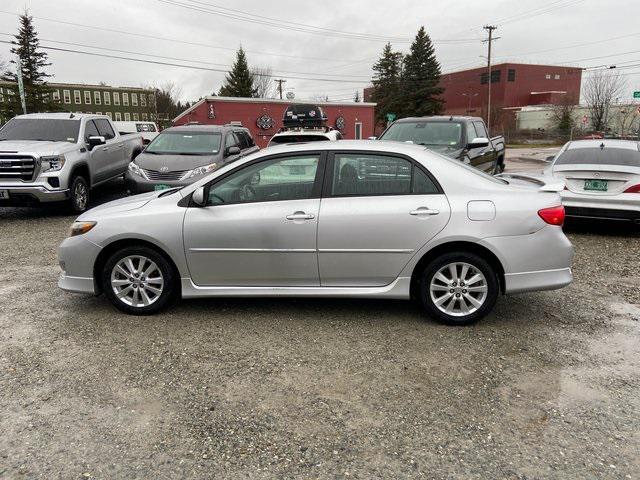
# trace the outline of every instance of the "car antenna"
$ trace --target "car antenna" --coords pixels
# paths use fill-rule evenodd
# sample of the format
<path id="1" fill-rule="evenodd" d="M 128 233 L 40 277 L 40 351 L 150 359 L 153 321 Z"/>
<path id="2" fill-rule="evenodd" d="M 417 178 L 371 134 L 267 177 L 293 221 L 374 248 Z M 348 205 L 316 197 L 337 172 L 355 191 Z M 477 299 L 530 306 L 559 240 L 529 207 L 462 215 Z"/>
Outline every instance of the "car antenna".
<path id="1" fill-rule="evenodd" d="M 605 146 L 603 142 L 600 144 L 600 148 L 601 150 L 605 148 Z"/>
<path id="2" fill-rule="evenodd" d="M 74 115 L 73 112 L 70 112 L 70 114 L 69 118 L 72 119 L 76 117 Z"/>

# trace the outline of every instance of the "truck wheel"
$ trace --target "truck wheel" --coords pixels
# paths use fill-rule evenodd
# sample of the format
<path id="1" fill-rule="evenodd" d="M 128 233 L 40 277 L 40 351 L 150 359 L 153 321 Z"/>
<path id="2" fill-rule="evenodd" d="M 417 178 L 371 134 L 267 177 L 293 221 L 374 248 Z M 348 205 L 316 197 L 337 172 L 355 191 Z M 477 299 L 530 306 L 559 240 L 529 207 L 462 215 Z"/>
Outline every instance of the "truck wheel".
<path id="1" fill-rule="evenodd" d="M 496 175 L 504 172 L 505 167 L 503 158 L 498 158 L 495 165 L 494 170 L 494 175 Z"/>
<path id="2" fill-rule="evenodd" d="M 87 182 L 83 176 L 77 176 L 72 179 L 70 187 L 70 207 L 74 213 L 81 213 L 87 210 L 87 208 L 89 201 L 89 187 Z"/>
<path id="3" fill-rule="evenodd" d="M 156 313 L 168 306 L 178 295 L 177 281 L 172 267 L 164 256 L 151 248 L 140 246 L 135 246 L 124 248 L 112 254 L 106 262 L 101 273 L 102 286 L 106 296 L 116 308 L 126 313 L 136 315 L 148 315 Z"/>

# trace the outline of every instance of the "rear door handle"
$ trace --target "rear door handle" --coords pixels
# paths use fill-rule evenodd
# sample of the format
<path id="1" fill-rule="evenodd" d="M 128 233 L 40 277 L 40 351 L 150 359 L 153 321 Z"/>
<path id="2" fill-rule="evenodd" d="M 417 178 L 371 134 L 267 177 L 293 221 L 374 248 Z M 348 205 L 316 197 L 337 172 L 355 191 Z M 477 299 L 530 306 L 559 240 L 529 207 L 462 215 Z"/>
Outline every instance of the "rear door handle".
<path id="1" fill-rule="evenodd" d="M 410 215 L 417 216 L 431 216 L 436 215 L 440 213 L 439 210 L 435 209 L 430 209 L 426 207 L 420 207 L 416 209 L 410 212 L 409 211 Z"/>
<path id="2" fill-rule="evenodd" d="M 315 215 L 306 213 L 301 211 L 298 211 L 286 216 L 286 219 L 291 220 L 307 220 L 315 218 Z"/>
<path id="3" fill-rule="evenodd" d="M 109 149 L 109 147 L 104 147 L 103 146 L 102 151 L 108 151 Z"/>

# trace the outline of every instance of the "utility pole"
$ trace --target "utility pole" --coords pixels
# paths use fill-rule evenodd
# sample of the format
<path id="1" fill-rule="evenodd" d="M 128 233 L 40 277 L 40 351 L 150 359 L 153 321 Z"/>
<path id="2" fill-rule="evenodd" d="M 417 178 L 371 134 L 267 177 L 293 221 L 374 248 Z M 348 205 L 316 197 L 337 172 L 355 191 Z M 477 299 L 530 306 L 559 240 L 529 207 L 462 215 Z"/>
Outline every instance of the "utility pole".
<path id="1" fill-rule="evenodd" d="M 488 43 L 488 53 L 487 57 L 488 63 L 487 67 L 488 71 L 488 86 L 487 109 L 487 117 L 486 122 L 488 132 L 490 136 L 491 118 L 491 87 L 492 83 L 491 72 L 491 63 L 492 41 L 497 39 L 501 37 L 493 38 L 493 31 L 499 27 L 490 25 L 485 25 L 483 28 L 488 31 L 488 39 L 482 41 Z"/>
<path id="2" fill-rule="evenodd" d="M 283 99 L 283 91 L 282 84 L 287 82 L 286 81 L 285 79 L 276 79 L 275 81 L 278 85 L 279 98 L 282 99 Z"/>

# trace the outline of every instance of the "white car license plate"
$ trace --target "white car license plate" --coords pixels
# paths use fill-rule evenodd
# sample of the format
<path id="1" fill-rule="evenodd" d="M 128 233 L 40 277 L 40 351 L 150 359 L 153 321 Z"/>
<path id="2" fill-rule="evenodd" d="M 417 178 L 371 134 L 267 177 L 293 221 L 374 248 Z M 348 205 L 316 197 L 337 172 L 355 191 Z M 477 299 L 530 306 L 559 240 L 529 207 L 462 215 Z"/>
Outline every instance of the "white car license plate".
<path id="1" fill-rule="evenodd" d="M 7 190 L 0 190 L 0 199 L 8 199 L 9 197 L 9 191 Z"/>

